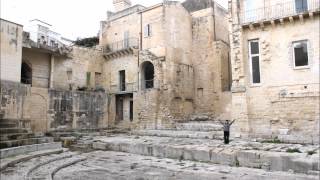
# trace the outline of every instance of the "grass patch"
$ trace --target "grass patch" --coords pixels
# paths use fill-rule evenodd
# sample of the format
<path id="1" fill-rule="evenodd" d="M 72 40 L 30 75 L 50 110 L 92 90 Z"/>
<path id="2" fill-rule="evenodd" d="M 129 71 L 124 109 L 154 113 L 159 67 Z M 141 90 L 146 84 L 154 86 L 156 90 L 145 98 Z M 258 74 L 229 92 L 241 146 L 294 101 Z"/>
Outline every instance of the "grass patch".
<path id="1" fill-rule="evenodd" d="M 286 150 L 286 152 L 291 153 L 301 153 L 301 152 L 298 148 L 294 148 L 292 149 L 290 148 Z"/>
<path id="2" fill-rule="evenodd" d="M 275 138 L 271 140 L 265 140 L 261 142 L 263 143 L 271 143 L 278 144 L 283 143 L 277 138 Z"/>

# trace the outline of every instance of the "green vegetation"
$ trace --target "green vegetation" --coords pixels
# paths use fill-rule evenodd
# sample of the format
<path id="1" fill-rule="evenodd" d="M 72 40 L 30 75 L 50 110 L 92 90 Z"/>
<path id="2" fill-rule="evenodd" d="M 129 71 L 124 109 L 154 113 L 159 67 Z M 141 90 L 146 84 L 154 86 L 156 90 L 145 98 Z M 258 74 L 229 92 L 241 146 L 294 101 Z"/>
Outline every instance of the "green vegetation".
<path id="1" fill-rule="evenodd" d="M 99 38 L 97 37 L 88 37 L 90 38 L 77 39 L 74 43 L 76 44 L 74 45 L 86 47 L 91 47 L 96 46 L 99 42 Z"/>
<path id="2" fill-rule="evenodd" d="M 278 144 L 282 143 L 276 136 L 274 139 L 270 140 L 265 140 L 261 142 L 263 143 L 271 143 Z"/>
<path id="3" fill-rule="evenodd" d="M 301 152 L 298 148 L 294 148 L 292 149 L 290 148 L 286 150 L 286 152 L 291 153 L 301 153 Z"/>

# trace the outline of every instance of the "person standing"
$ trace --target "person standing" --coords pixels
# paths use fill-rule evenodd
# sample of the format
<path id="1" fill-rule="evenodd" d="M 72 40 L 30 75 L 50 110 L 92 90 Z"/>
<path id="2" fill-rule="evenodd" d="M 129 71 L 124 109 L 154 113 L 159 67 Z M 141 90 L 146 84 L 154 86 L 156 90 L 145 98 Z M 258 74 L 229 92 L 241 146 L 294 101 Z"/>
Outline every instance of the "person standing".
<path id="1" fill-rule="evenodd" d="M 223 125 L 224 135 L 224 142 L 225 144 L 229 144 L 230 128 L 230 127 L 234 122 L 236 120 L 231 121 L 231 122 L 228 120 L 227 120 L 224 122 L 223 122 L 219 120 L 219 122 Z"/>

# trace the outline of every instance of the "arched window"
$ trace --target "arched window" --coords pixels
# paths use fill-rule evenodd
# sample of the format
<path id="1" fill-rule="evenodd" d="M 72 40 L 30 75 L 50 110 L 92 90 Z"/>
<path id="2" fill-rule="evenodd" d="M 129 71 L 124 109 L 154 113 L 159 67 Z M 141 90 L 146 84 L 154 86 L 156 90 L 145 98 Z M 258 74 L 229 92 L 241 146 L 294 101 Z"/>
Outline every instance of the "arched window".
<path id="1" fill-rule="evenodd" d="M 142 68 L 141 75 L 141 81 L 142 89 L 146 89 L 153 88 L 154 86 L 154 67 L 152 63 L 148 61 L 147 61 L 143 63 L 141 67 Z"/>
<path id="2" fill-rule="evenodd" d="M 32 69 L 29 64 L 28 64 L 24 62 L 22 62 L 21 73 L 21 83 L 26 84 L 32 84 Z"/>

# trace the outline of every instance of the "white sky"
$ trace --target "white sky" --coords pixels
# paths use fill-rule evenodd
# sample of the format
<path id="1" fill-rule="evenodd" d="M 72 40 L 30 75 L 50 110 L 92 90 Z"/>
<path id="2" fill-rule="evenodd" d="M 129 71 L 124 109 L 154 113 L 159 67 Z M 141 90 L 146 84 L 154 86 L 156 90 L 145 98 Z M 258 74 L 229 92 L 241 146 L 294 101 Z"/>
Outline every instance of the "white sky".
<path id="1" fill-rule="evenodd" d="M 27 25 L 28 21 L 32 19 L 39 19 L 53 25 L 53 29 L 64 37 L 72 39 L 76 39 L 78 37 L 89 37 L 97 35 L 99 29 L 100 21 L 106 19 L 106 12 L 109 10 L 113 10 L 112 0 L 0 0 L 1 14 L 1 18 L 18 23 L 23 25 Z M 132 0 L 132 4 L 140 4 L 146 6 L 150 6 L 163 1 L 161 0 Z M 215 0 L 220 4 L 227 8 L 227 0 Z"/>

